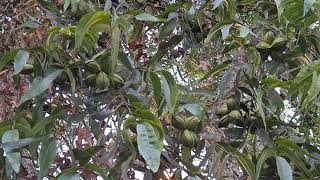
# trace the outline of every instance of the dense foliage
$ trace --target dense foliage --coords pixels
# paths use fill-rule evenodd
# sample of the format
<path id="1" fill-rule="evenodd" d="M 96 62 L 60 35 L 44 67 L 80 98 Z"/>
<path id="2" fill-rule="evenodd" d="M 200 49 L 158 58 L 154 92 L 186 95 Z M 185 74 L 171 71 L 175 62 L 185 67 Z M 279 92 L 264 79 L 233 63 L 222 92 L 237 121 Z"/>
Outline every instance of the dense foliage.
<path id="1" fill-rule="evenodd" d="M 163 1 L 147 0 L 79 0 L 63 0 L 59 1 L 41 0 L 20 1 L 12 6 L 0 4 L 7 9 L 4 19 L 8 22 L 17 21 L 19 26 L 15 28 L 2 29 L 2 34 L 23 30 L 30 37 L 41 39 L 37 44 L 12 48 L 5 47 L 0 57 L 0 76 L 6 72 L 14 81 L 19 100 L 15 105 L 15 110 L 0 119 L 1 154 L 0 163 L 2 179 L 81 179 L 142 179 L 180 179 L 184 178 L 195 179 L 320 179 L 320 123 L 319 119 L 320 69 L 320 33 L 319 28 L 320 0 L 170 0 Z M 24 7 L 24 18 L 10 17 L 8 7 Z M 4 87 L 0 85 L 1 99 L 7 95 Z M 36 8 L 30 13 L 27 9 Z"/>

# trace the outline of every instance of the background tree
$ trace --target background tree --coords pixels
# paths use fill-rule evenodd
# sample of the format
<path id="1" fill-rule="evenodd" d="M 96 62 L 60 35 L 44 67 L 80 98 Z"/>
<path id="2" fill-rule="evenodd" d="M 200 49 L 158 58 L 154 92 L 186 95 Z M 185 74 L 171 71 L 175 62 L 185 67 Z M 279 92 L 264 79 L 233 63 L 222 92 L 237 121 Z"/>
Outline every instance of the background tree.
<path id="1" fill-rule="evenodd" d="M 175 1 L 123 0 L 115 1 L 67 0 L 61 1 L 26 0 L 1 2 L 0 88 L 0 122 L 1 152 L 0 166 L 3 179 L 92 179 L 143 179 L 214 179 L 316 179 L 320 177 L 319 124 L 318 112 L 320 87 L 320 68 L 318 60 L 320 51 L 319 16 L 320 2 L 316 0 L 225 0 Z"/>

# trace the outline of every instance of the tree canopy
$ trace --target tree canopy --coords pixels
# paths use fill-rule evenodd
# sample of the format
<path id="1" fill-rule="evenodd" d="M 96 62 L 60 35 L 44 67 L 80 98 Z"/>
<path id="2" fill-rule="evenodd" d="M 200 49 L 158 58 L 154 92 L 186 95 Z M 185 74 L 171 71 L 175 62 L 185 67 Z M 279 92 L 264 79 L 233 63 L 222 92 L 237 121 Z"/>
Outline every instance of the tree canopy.
<path id="1" fill-rule="evenodd" d="M 319 118 L 320 70 L 320 23 L 320 1 L 316 0 L 85 0 L 14 0 L 0 2 L 1 21 L 0 42 L 0 155 L 0 178 L 5 179 L 153 179 L 276 179 L 320 179 L 320 122 Z"/>

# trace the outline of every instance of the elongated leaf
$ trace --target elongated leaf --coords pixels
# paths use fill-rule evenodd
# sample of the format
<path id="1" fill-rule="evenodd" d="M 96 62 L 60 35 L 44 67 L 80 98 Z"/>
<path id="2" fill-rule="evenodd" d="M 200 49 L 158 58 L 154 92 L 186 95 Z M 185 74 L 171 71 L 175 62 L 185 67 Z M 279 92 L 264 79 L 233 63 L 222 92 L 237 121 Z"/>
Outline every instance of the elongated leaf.
<path id="1" fill-rule="evenodd" d="M 228 25 L 224 25 L 221 30 L 222 35 L 222 39 L 224 39 L 225 40 L 229 34 L 230 29 L 232 26 L 232 24 L 226 24 Z"/>
<path id="2" fill-rule="evenodd" d="M 263 96 L 263 92 L 260 90 L 259 89 L 256 93 L 257 99 L 256 105 L 259 113 L 263 121 L 263 122 L 265 129 L 267 128 L 265 114 L 263 107 L 262 96 Z"/>
<path id="3" fill-rule="evenodd" d="M 176 105 L 178 96 L 178 89 L 174 78 L 170 73 L 166 71 L 162 71 L 162 87 L 165 98 L 167 102 L 167 104 L 169 108 L 170 113 L 173 114 L 175 110 Z"/>
<path id="4" fill-rule="evenodd" d="M 132 70 L 134 69 L 134 63 L 130 57 L 128 57 L 130 56 L 122 52 L 119 52 L 118 59 L 119 57 L 119 60 L 127 69 Z"/>
<path id="5" fill-rule="evenodd" d="M 33 136 L 37 135 L 40 131 L 44 130 L 46 126 L 52 123 L 56 120 L 57 120 L 58 116 L 58 114 L 54 114 L 52 115 L 51 115 L 41 120 L 33 127 L 31 131 Z"/>
<path id="6" fill-rule="evenodd" d="M 29 52 L 23 50 L 19 50 L 15 58 L 14 65 L 14 72 L 13 74 L 15 75 L 21 72 L 24 66 L 27 62 L 29 58 Z"/>
<path id="7" fill-rule="evenodd" d="M 317 0 L 304 0 L 304 7 L 303 16 L 304 16 L 308 13 L 310 9 L 316 1 Z"/>
<path id="8" fill-rule="evenodd" d="M 138 124 L 137 127 L 137 138 L 138 148 L 141 155 L 142 155 L 150 169 L 154 172 L 157 172 L 159 168 L 160 164 L 160 157 L 163 145 L 162 143 L 157 136 L 154 129 L 150 124 L 145 122 L 146 123 Z"/>
<path id="9" fill-rule="evenodd" d="M 71 90 L 73 97 L 75 95 L 76 91 L 76 80 L 70 68 L 67 68 L 66 71 L 67 74 L 71 85 Z"/>
<path id="10" fill-rule="evenodd" d="M 209 43 L 214 37 L 218 31 L 220 31 L 225 25 L 229 25 L 238 22 L 234 20 L 226 20 L 228 21 L 223 21 L 218 23 L 210 29 L 209 33 L 208 34 L 206 39 L 205 40 L 205 44 Z"/>
<path id="11" fill-rule="evenodd" d="M 261 153 L 258 159 L 256 166 L 256 175 L 255 179 L 258 180 L 260 176 L 260 173 L 264 163 L 268 158 L 272 157 L 275 153 L 275 151 L 271 149 L 264 149 Z"/>
<path id="12" fill-rule="evenodd" d="M 320 74 L 316 71 L 314 71 L 313 74 L 312 83 L 310 89 L 308 91 L 308 95 L 304 101 L 302 107 L 306 107 L 310 105 L 310 102 L 313 106 L 313 102 L 318 95 L 319 95 L 320 91 Z"/>
<path id="13" fill-rule="evenodd" d="M 280 18 L 282 14 L 284 9 L 283 8 L 282 4 L 283 0 L 274 0 L 276 4 L 278 12 L 278 18 Z"/>
<path id="14" fill-rule="evenodd" d="M 146 13 L 142 13 L 140 14 L 135 16 L 136 19 L 142 21 L 153 22 L 157 22 L 161 21 L 161 20 L 154 16 Z"/>
<path id="15" fill-rule="evenodd" d="M 83 165 L 89 162 L 90 158 L 94 156 L 97 152 L 104 148 L 103 146 L 94 146 L 90 147 L 84 150 L 77 149 L 73 149 L 74 153 L 76 159 L 79 160 L 80 165 Z"/>
<path id="16" fill-rule="evenodd" d="M 159 62 L 162 58 L 168 51 L 168 49 L 172 48 L 176 46 L 183 40 L 183 36 L 181 35 L 175 35 L 171 37 L 168 41 L 164 41 L 159 44 L 159 47 L 157 53 L 152 57 L 150 61 L 153 63 Z"/>
<path id="17" fill-rule="evenodd" d="M 112 61 L 111 66 L 108 67 L 112 68 L 108 71 L 111 72 L 112 75 L 117 64 L 118 57 L 120 45 L 120 36 L 121 32 L 119 28 L 118 27 L 114 27 L 113 32 L 112 30 L 112 35 L 111 44 L 112 42 L 111 59 Z"/>
<path id="18" fill-rule="evenodd" d="M 160 79 L 156 73 L 155 72 L 151 72 L 150 75 L 150 77 L 153 88 L 154 93 L 154 97 L 158 106 L 160 106 L 161 100 L 162 99 L 161 94 L 161 84 Z"/>
<path id="19" fill-rule="evenodd" d="M 225 69 L 227 67 L 231 64 L 232 61 L 229 60 L 224 62 L 223 63 L 218 65 L 211 70 L 202 78 L 197 82 L 201 82 L 206 79 L 210 77 L 210 76 L 214 76 Z"/>
<path id="20" fill-rule="evenodd" d="M 107 12 L 103 11 L 95 11 L 97 12 L 92 12 L 87 14 L 82 17 L 77 25 L 75 32 L 75 48 L 73 49 L 78 50 L 76 49 L 80 48 L 82 42 L 84 38 L 86 33 L 95 25 L 100 23 L 103 24 L 110 24 L 111 20 L 111 17 Z"/>
<path id="21" fill-rule="evenodd" d="M 240 153 L 240 152 L 229 145 L 224 144 L 220 143 L 217 144 L 226 152 L 229 153 L 236 158 L 237 161 L 242 168 L 244 170 L 250 175 L 253 180 L 256 176 L 255 175 L 255 167 L 253 163 L 250 159 L 249 157 L 244 154 Z"/>
<path id="22" fill-rule="evenodd" d="M 279 146 L 280 146 L 292 149 L 294 151 L 297 153 L 298 153 L 302 156 L 306 155 L 310 157 L 312 157 L 312 156 L 309 152 L 304 149 L 303 149 L 295 143 L 288 139 L 280 138 L 276 140 L 275 143 L 276 144 Z"/>
<path id="23" fill-rule="evenodd" d="M 281 180 L 292 180 L 293 178 L 292 169 L 290 165 L 284 158 L 280 157 L 276 157 L 276 161 L 278 174 Z"/>
<path id="24" fill-rule="evenodd" d="M 11 51 L 4 54 L 0 59 L 0 72 L 4 67 L 6 65 L 15 58 L 20 49 L 15 49 Z"/>
<path id="25" fill-rule="evenodd" d="M 33 138 L 24 138 L 26 139 L 22 139 L 8 142 L 0 144 L 0 147 L 5 149 L 7 152 L 11 152 L 12 150 L 19 149 L 23 147 L 28 145 L 33 142 Z"/>
<path id="26" fill-rule="evenodd" d="M 161 30 L 159 34 L 159 39 L 162 40 L 171 35 L 172 35 L 173 29 L 175 28 L 176 24 L 176 19 L 174 18 L 165 23 Z"/>
<path id="27" fill-rule="evenodd" d="M 21 156 L 20 152 L 12 152 L 12 148 L 7 146 L 8 147 L 4 147 L 4 151 L 6 154 L 6 159 L 9 164 L 13 170 L 17 173 L 19 172 L 21 160 Z M 4 133 L 2 137 L 2 143 L 5 144 L 13 142 L 17 142 L 19 139 L 19 134 L 18 130 L 14 129 L 13 130 L 9 130 Z"/>
<path id="28" fill-rule="evenodd" d="M 279 146 L 278 149 L 278 155 L 286 157 L 291 160 L 290 161 L 294 163 L 297 168 L 306 175 L 309 179 L 313 179 L 314 178 L 312 174 L 308 168 L 307 168 L 305 163 L 300 157 L 296 155 L 296 151 L 293 150 L 285 146 Z"/>
<path id="29" fill-rule="evenodd" d="M 184 111 L 188 111 L 189 112 L 195 116 L 196 116 L 201 119 L 203 119 L 205 116 L 205 112 L 204 114 L 203 107 L 199 104 L 185 104 L 180 106 L 179 107 L 178 112 Z"/>
<path id="30" fill-rule="evenodd" d="M 213 0 L 213 5 L 214 5 L 213 9 L 215 9 L 221 5 L 224 1 L 225 0 Z"/>
<path id="31" fill-rule="evenodd" d="M 41 77 L 36 77 L 33 81 L 28 91 L 22 97 L 20 101 L 20 103 L 23 103 L 30 99 L 39 95 L 49 88 L 51 84 L 62 72 L 62 70 L 57 70 L 50 73 L 50 74 L 43 78 Z"/>
<path id="32" fill-rule="evenodd" d="M 77 172 L 76 171 L 74 172 L 70 171 L 72 172 L 66 171 L 68 172 L 62 172 L 57 178 L 57 180 L 80 180 L 80 174 Z"/>
<path id="33" fill-rule="evenodd" d="M 38 176 L 38 180 L 42 180 L 47 174 L 49 169 L 51 166 L 54 159 L 56 155 L 57 148 L 57 144 L 56 140 L 52 139 L 48 139 L 41 144 L 41 148 L 39 156 L 39 161 L 40 171 Z"/>

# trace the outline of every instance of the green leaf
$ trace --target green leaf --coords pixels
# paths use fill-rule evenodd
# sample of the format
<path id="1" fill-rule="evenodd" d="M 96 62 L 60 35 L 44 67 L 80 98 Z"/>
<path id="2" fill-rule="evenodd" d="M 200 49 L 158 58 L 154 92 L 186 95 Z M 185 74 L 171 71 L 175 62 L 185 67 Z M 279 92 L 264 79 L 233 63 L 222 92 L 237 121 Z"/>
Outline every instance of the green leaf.
<path id="1" fill-rule="evenodd" d="M 156 64 L 157 61 L 158 63 L 167 52 L 168 54 L 168 49 L 169 49 L 176 46 L 183 40 L 183 36 L 181 35 L 173 35 L 168 41 L 164 41 L 159 44 L 158 50 L 157 53 L 149 60 L 153 63 Z"/>
<path id="2" fill-rule="evenodd" d="M 111 45 L 112 43 L 111 58 L 112 62 L 109 71 L 112 75 L 116 67 L 118 58 L 119 51 L 121 30 L 117 27 L 117 26 L 113 28 L 112 32 Z"/>
<path id="3" fill-rule="evenodd" d="M 41 148 L 39 156 L 39 161 L 40 171 L 38 176 L 38 180 L 42 180 L 47 174 L 49 169 L 51 166 L 54 159 L 56 155 L 57 147 L 58 149 L 56 140 L 52 139 L 48 139 L 44 141 L 43 141 L 41 145 Z"/>
<path id="4" fill-rule="evenodd" d="M 313 179 L 313 175 L 312 174 L 306 166 L 305 162 L 298 156 L 296 155 L 296 151 L 291 149 L 286 146 L 279 146 L 278 149 L 278 155 L 280 156 L 284 156 L 288 158 L 291 162 L 295 164 L 298 169 L 306 175 L 309 179 Z"/>
<path id="5" fill-rule="evenodd" d="M 0 72 L 4 67 L 6 65 L 16 57 L 17 53 L 21 50 L 23 49 L 15 49 L 13 50 L 8 52 L 3 55 L 0 59 Z"/>
<path id="6" fill-rule="evenodd" d="M 142 21 L 154 22 L 158 22 L 161 21 L 161 20 L 154 16 L 146 13 L 142 13 L 140 14 L 135 16 L 136 19 Z"/>
<path id="7" fill-rule="evenodd" d="M 265 113 L 263 108 L 263 104 L 262 100 L 263 94 L 262 90 L 258 90 L 257 92 L 256 90 L 256 94 L 257 98 L 256 101 L 257 101 L 256 103 L 257 109 L 263 121 L 263 122 L 265 129 L 267 128 L 266 121 Z"/>
<path id="8" fill-rule="evenodd" d="M 278 16 L 279 20 L 282 14 L 284 9 L 283 8 L 282 4 L 283 0 L 274 0 L 276 4 L 278 12 Z"/>
<path id="9" fill-rule="evenodd" d="M 228 60 L 226 61 L 225 61 L 221 64 L 218 65 L 212 69 L 202 78 L 197 82 L 199 83 L 208 78 L 211 76 L 215 76 L 217 74 L 222 71 L 231 64 L 232 61 Z"/>
<path id="10" fill-rule="evenodd" d="M 249 28 L 246 26 L 241 26 L 240 29 L 240 33 L 239 37 L 245 38 L 248 34 L 253 34 L 253 33 L 250 28 Z"/>
<path id="11" fill-rule="evenodd" d="M 303 16 L 304 16 L 308 13 L 310 9 L 316 1 L 317 0 L 304 0 L 304 7 Z"/>
<path id="12" fill-rule="evenodd" d="M 261 170 L 265 161 L 271 157 L 274 156 L 275 152 L 274 150 L 270 149 L 264 149 L 259 156 L 256 166 L 256 175 L 255 179 L 257 180 L 259 179 Z"/>
<path id="13" fill-rule="evenodd" d="M 52 82 L 61 74 L 63 70 L 56 70 L 47 75 L 45 78 L 41 77 L 36 77 L 33 81 L 29 89 L 22 97 L 20 101 L 20 105 L 21 104 L 25 102 L 30 99 L 39 95 L 49 88 Z"/>
<path id="14" fill-rule="evenodd" d="M 223 21 L 218 23 L 211 28 L 208 34 L 206 39 L 205 40 L 205 44 L 207 44 L 211 42 L 211 41 L 219 30 L 221 30 L 225 25 L 229 25 L 238 22 L 234 20 L 226 20 L 228 21 Z"/>
<path id="15" fill-rule="evenodd" d="M 284 158 L 280 157 L 276 157 L 276 161 L 278 174 L 280 178 L 280 180 L 292 180 L 293 178 L 292 169 L 290 165 Z"/>
<path id="16" fill-rule="evenodd" d="M 24 138 L 26 139 L 22 139 L 8 142 L 0 144 L 0 147 L 5 149 L 5 151 L 9 153 L 10 152 L 14 150 L 19 149 L 32 143 L 35 140 L 32 138 Z"/>
<path id="17" fill-rule="evenodd" d="M 144 123 L 138 124 L 137 127 L 137 138 L 138 148 L 141 155 L 142 155 L 150 169 L 154 172 L 157 172 L 159 168 L 160 164 L 160 157 L 163 145 L 162 141 L 160 141 L 155 132 L 154 128 L 149 123 L 145 122 Z"/>
<path id="18" fill-rule="evenodd" d="M 104 24 L 110 24 L 111 20 L 111 17 L 107 12 L 103 11 L 95 11 L 97 12 L 92 12 L 87 14 L 82 17 L 76 27 L 75 34 L 75 48 L 73 49 L 77 50 L 79 49 L 84 38 L 86 33 L 90 31 L 90 27 L 91 28 L 97 24 L 101 23 Z"/>
<path id="19" fill-rule="evenodd" d="M 235 157 L 235 158 L 238 162 L 242 169 L 246 171 L 251 177 L 252 179 L 256 177 L 255 174 L 255 167 L 253 163 L 250 159 L 249 157 L 235 149 L 229 145 L 221 143 L 218 143 L 218 144 L 225 152 L 229 153 L 233 156 Z"/>
<path id="20" fill-rule="evenodd" d="M 97 152 L 104 148 L 104 146 L 94 146 L 90 147 L 84 150 L 77 149 L 73 149 L 74 154 L 76 159 L 79 160 L 80 165 L 83 165 L 89 162 L 90 158 L 94 156 Z"/>
<path id="21" fill-rule="evenodd" d="M 133 70 L 134 68 L 134 63 L 130 57 L 124 53 L 123 52 L 119 52 L 119 53 L 118 57 L 120 62 L 129 70 Z"/>
<path id="22" fill-rule="evenodd" d="M 150 77 L 153 88 L 154 93 L 154 97 L 159 108 L 161 101 L 162 98 L 161 93 L 161 82 L 159 77 L 158 74 L 157 74 L 154 72 L 150 72 Z"/>
<path id="23" fill-rule="evenodd" d="M 72 72 L 70 68 L 67 68 L 66 71 L 67 74 L 71 85 L 71 90 L 73 97 L 75 95 L 76 91 L 76 81 L 75 77 Z"/>
<path id="24" fill-rule="evenodd" d="M 306 155 L 310 157 L 312 157 L 312 156 L 309 152 L 304 149 L 303 149 L 295 143 L 288 139 L 280 138 L 276 140 L 275 143 L 276 144 L 279 146 L 280 146 L 292 149 L 294 151 L 297 153 L 298 153 L 302 156 Z"/>
<path id="25" fill-rule="evenodd" d="M 174 29 L 176 26 L 177 20 L 174 18 L 165 23 L 161 30 L 159 34 L 159 40 L 162 40 L 171 35 L 172 35 L 172 33 Z"/>
<path id="26" fill-rule="evenodd" d="M 225 40 L 229 34 L 230 30 L 230 28 L 231 28 L 233 24 L 227 24 L 229 25 L 224 25 L 221 30 L 222 35 L 222 39 L 224 39 Z"/>
<path id="27" fill-rule="evenodd" d="M 40 132 L 45 129 L 46 126 L 56 121 L 58 117 L 59 114 L 54 114 L 52 115 L 51 115 L 41 120 L 33 127 L 31 131 L 33 133 L 30 135 L 35 136 Z"/>
<path id="28" fill-rule="evenodd" d="M 29 52 L 23 50 L 19 50 L 15 58 L 14 65 L 14 72 L 13 74 L 15 75 L 21 72 L 24 66 L 27 62 L 29 58 Z"/>
<path id="29" fill-rule="evenodd" d="M 225 0 L 213 0 L 213 5 L 214 5 L 213 9 L 215 9 L 221 5 L 224 1 Z"/>
<path id="30" fill-rule="evenodd" d="M 80 180 L 80 174 L 77 172 L 66 172 L 64 173 L 60 173 L 62 174 L 58 176 L 57 179 L 58 180 Z"/>
<path id="31" fill-rule="evenodd" d="M 6 154 L 6 160 L 10 165 L 13 170 L 17 173 L 19 172 L 21 161 L 21 156 L 20 152 L 12 152 L 12 149 L 14 148 L 4 147 L 3 146 L 4 151 Z M 4 144 L 8 143 L 17 142 L 19 139 L 19 134 L 18 130 L 14 129 L 13 130 L 9 130 L 4 133 L 2 137 L 2 143 Z"/>
<path id="32" fill-rule="evenodd" d="M 103 179 L 108 179 L 111 177 L 107 177 L 106 172 L 106 170 L 98 165 L 93 163 L 89 163 L 87 164 L 83 166 L 81 166 L 87 170 L 92 171 L 93 171 L 97 173 L 101 176 L 102 176 Z"/>
<path id="33" fill-rule="evenodd" d="M 195 116 L 196 116 L 201 119 L 203 119 L 205 116 L 205 112 L 204 114 L 203 108 L 202 106 L 198 104 L 190 103 L 191 104 L 186 104 L 179 106 L 178 112 L 185 111 L 183 110 L 187 111 Z"/>
<path id="34" fill-rule="evenodd" d="M 175 110 L 178 97 L 178 90 L 174 77 L 167 71 L 162 71 L 162 77 L 161 75 L 162 83 L 162 87 L 163 91 L 168 107 L 171 114 L 173 114 Z"/>
<path id="35" fill-rule="evenodd" d="M 303 100 L 303 104 L 302 107 L 306 107 L 310 105 L 311 103 L 313 106 L 313 102 L 318 95 L 319 95 L 320 91 L 320 74 L 316 71 L 314 71 L 313 74 L 312 83 L 310 89 L 308 91 L 308 95 L 304 101 Z"/>
<path id="36" fill-rule="evenodd" d="M 280 80 L 275 77 L 267 77 L 262 80 L 262 84 L 267 87 L 272 87 L 274 88 L 279 87 L 284 88 L 288 88 L 289 85 L 287 85 L 289 84 Z"/>

